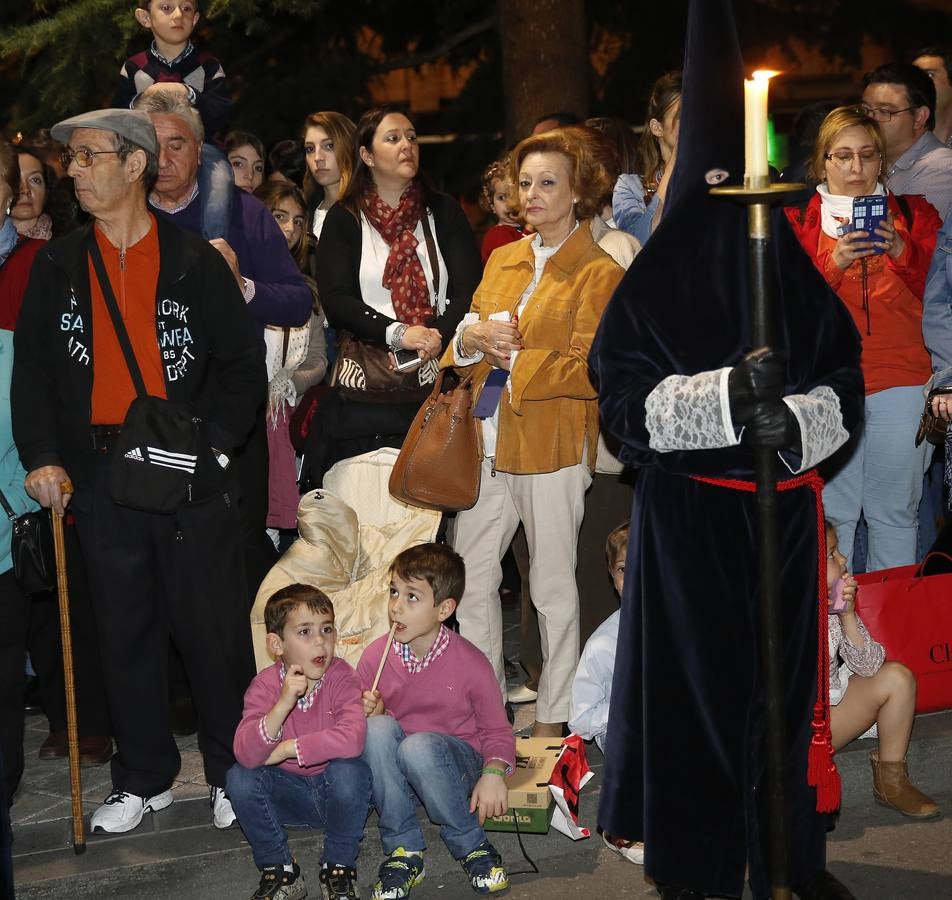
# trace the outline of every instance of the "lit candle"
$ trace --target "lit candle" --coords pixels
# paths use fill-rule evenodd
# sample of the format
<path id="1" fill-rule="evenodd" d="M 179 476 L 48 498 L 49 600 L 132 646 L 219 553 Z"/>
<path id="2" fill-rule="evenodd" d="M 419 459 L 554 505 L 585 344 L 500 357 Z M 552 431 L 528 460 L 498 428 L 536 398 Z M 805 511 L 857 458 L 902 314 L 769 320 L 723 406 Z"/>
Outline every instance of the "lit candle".
<path id="1" fill-rule="evenodd" d="M 745 81 L 745 184 L 749 187 L 766 187 L 769 182 L 767 150 L 767 120 L 769 79 L 779 73 L 767 70 L 760 70 L 753 72 L 751 79 Z"/>

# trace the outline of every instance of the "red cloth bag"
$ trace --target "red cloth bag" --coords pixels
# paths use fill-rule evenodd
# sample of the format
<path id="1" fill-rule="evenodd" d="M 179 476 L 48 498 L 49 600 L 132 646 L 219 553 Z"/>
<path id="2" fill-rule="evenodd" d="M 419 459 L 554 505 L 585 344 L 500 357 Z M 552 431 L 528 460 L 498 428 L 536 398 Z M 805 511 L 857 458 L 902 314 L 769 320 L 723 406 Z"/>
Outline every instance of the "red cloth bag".
<path id="1" fill-rule="evenodd" d="M 856 608 L 872 637 L 884 645 L 887 658 L 902 662 L 915 674 L 917 681 L 916 713 L 930 712 L 952 708 L 952 573 L 921 576 L 917 564 L 857 575 L 858 589 Z M 938 554 L 930 554 L 926 560 Z"/>

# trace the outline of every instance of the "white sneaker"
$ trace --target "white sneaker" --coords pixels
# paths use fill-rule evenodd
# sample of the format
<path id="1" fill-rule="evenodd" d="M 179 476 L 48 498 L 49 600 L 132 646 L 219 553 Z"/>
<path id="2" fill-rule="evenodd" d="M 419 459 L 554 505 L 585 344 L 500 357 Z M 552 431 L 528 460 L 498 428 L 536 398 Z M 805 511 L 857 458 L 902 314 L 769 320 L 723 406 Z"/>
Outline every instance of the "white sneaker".
<path id="1" fill-rule="evenodd" d="M 143 797 L 119 790 L 114 788 L 101 807 L 92 814 L 90 821 L 90 830 L 94 832 L 98 830 L 108 833 L 124 833 L 132 830 L 140 824 L 145 812 L 154 812 L 168 807 L 174 800 L 170 789 L 151 797 Z"/>
<path id="2" fill-rule="evenodd" d="M 236 820 L 236 816 L 234 812 L 230 801 L 227 797 L 223 788 L 217 787 L 210 787 L 210 804 L 212 808 L 215 827 L 222 829 L 226 829 L 232 826 Z"/>
<path id="3" fill-rule="evenodd" d="M 640 842 L 634 842 L 618 841 L 617 839 L 609 840 L 609 837 L 603 833 L 602 835 L 605 846 L 614 853 L 618 854 L 629 862 L 636 865 L 644 865 L 644 844 Z"/>

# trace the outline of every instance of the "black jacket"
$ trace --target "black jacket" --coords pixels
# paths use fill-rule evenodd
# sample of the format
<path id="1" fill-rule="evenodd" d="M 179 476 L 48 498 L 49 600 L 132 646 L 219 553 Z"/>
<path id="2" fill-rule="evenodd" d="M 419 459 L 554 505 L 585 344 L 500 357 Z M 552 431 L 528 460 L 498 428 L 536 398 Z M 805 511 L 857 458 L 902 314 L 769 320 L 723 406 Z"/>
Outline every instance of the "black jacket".
<path id="1" fill-rule="evenodd" d="M 221 255 L 204 240 L 156 217 L 161 260 L 156 292 L 156 337 L 161 351 L 168 399 L 189 405 L 203 421 L 204 434 L 211 446 L 229 452 L 243 444 L 265 397 L 266 378 L 262 347 L 232 274 Z M 89 484 L 94 461 L 90 420 L 94 361 L 87 243 L 92 224 L 51 242 L 37 254 L 15 331 L 11 397 L 14 441 L 27 472 L 45 465 L 62 465 L 76 484 Z M 114 376 L 128 378 L 127 370 Z"/>
<path id="2" fill-rule="evenodd" d="M 317 282 L 321 303 L 330 324 L 336 328 L 349 331 L 362 340 L 386 344 L 386 330 L 395 320 L 378 312 L 362 301 L 359 284 L 361 249 L 361 230 L 358 219 L 339 203 L 335 203 L 328 212 L 317 248 Z M 441 333 L 444 348 L 448 345 L 459 323 L 470 308 L 473 293 L 482 276 L 482 267 L 475 239 L 459 203 L 446 194 L 435 193 L 426 197 L 426 205 L 433 215 L 437 242 L 448 272 L 441 272 L 441 278 L 447 278 L 447 309 L 433 324 Z"/>

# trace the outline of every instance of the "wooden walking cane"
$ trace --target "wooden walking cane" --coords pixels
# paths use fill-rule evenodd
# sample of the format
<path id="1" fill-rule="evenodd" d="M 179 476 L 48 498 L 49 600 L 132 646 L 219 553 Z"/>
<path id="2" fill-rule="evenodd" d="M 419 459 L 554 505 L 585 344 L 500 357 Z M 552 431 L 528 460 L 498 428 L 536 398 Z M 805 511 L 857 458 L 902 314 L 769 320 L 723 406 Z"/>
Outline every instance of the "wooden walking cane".
<path id="1" fill-rule="evenodd" d="M 68 751 L 74 852 L 78 855 L 84 853 L 86 849 L 82 808 L 82 797 L 79 755 L 78 726 L 75 693 L 70 617 L 63 516 L 51 508 L 55 560 L 66 701 Z M 70 481 L 60 484 L 61 494 L 72 494 L 74 489 Z"/>

